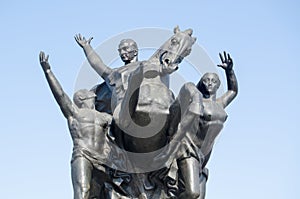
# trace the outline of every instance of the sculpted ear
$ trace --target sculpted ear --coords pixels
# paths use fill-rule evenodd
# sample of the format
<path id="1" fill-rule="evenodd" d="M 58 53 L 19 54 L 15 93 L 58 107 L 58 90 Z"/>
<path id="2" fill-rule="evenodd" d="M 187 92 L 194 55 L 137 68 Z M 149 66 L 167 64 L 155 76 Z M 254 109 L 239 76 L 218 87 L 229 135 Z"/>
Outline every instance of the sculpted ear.
<path id="1" fill-rule="evenodd" d="M 193 41 L 193 45 L 196 41 L 198 39 L 196 37 L 192 37 Z"/>
<path id="2" fill-rule="evenodd" d="M 179 32 L 180 32 L 179 26 L 177 25 L 174 29 L 174 34 L 178 33 Z"/>
<path id="3" fill-rule="evenodd" d="M 192 29 L 188 29 L 183 32 L 187 34 L 190 36 L 192 35 L 193 31 Z"/>

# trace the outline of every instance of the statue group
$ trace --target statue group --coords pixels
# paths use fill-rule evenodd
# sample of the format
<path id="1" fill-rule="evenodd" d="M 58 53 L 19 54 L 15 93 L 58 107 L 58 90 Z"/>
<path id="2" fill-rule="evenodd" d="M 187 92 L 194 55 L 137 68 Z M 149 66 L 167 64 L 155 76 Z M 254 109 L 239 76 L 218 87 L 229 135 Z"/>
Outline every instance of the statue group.
<path id="1" fill-rule="evenodd" d="M 217 73 L 205 73 L 197 84 L 190 82 L 184 84 L 176 98 L 169 88 L 169 75 L 178 69 L 179 65 L 185 57 L 189 55 L 196 40 L 192 35 L 192 29 L 182 31 L 176 26 L 173 34 L 148 60 L 138 61 L 138 48 L 136 42 L 130 38 L 121 40 L 118 50 L 124 66 L 113 69 L 104 64 L 100 57 L 90 45 L 92 38 L 86 39 L 79 34 L 75 36 L 75 40 L 83 50 L 90 65 L 101 77 L 105 81 L 91 89 L 82 89 L 74 93 L 73 101 L 69 98 L 52 72 L 49 62 L 49 56 L 42 51 L 39 56 L 39 60 L 51 90 L 66 119 L 73 142 L 73 151 L 71 163 L 71 170 L 74 193 L 74 199 L 127 199 L 131 198 L 142 199 L 176 198 L 183 199 L 204 199 L 208 172 L 206 165 L 210 157 L 215 139 L 220 132 L 227 117 L 225 109 L 237 95 L 238 90 L 236 77 L 233 70 L 233 62 L 229 54 L 225 52 L 219 54 L 221 62 L 218 66 L 225 70 L 228 90 L 221 97 L 217 98 L 216 93 L 221 83 Z"/>

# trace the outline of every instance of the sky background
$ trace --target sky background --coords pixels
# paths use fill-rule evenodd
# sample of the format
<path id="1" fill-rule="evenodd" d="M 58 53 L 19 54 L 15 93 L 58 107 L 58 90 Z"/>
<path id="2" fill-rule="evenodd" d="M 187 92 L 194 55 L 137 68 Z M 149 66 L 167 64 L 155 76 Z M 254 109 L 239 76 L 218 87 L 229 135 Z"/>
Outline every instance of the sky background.
<path id="1" fill-rule="evenodd" d="M 85 57 L 81 49 L 77 45 L 73 37 L 77 33 L 95 37 L 91 44 L 95 47 L 115 35 L 138 28 L 151 27 L 173 30 L 175 25 L 179 25 L 182 29 L 193 28 L 198 44 L 204 48 L 215 64 L 219 63 L 218 53 L 226 49 L 234 58 L 234 68 L 239 84 L 239 95 L 226 110 L 229 117 L 215 145 L 209 164 L 210 174 L 207 186 L 207 199 L 297 199 L 300 195 L 299 185 L 300 173 L 299 117 L 300 109 L 300 67 L 299 63 L 300 41 L 299 1 L 294 0 L 210 1 L 153 1 L 60 1 L 56 0 L 48 1 L 15 1 L 0 1 L 1 43 L 0 47 L 1 69 L 0 77 L 1 103 L 2 109 L 0 131 L 0 192 L 1 198 L 26 199 L 57 199 L 73 198 L 70 171 L 70 163 L 72 144 L 65 119 L 54 99 L 38 62 L 38 53 L 42 50 L 49 54 L 53 71 L 68 94 L 72 96 L 76 79 Z M 219 68 L 219 74 L 224 76 L 224 72 Z"/>

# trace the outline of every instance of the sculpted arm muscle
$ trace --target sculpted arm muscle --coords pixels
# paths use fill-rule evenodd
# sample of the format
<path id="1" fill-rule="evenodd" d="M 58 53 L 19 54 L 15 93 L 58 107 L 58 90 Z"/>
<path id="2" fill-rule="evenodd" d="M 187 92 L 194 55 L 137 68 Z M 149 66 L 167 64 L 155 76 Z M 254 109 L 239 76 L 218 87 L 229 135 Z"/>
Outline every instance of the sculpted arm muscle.
<path id="1" fill-rule="evenodd" d="M 53 94 L 55 99 L 59 105 L 65 117 L 68 118 L 72 116 L 77 112 L 77 108 L 73 103 L 66 93 L 63 90 L 59 82 L 51 70 L 50 65 L 48 61 L 48 57 L 50 56 L 45 56 L 44 52 L 41 52 L 40 55 L 40 63 L 43 69 L 46 79 Z"/>
<path id="2" fill-rule="evenodd" d="M 100 57 L 91 46 L 90 43 L 93 38 L 91 36 L 91 38 L 87 40 L 79 34 L 77 35 L 75 35 L 75 39 L 79 46 L 82 47 L 88 61 L 94 70 L 105 80 L 108 75 L 112 72 L 112 69 L 105 65 Z"/>

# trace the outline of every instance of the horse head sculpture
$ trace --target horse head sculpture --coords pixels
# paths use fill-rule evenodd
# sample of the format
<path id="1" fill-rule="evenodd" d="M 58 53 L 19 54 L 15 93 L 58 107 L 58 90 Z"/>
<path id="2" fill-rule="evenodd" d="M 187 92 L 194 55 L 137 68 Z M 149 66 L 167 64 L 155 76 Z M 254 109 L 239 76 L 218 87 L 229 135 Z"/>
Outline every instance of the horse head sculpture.
<path id="1" fill-rule="evenodd" d="M 180 64 L 184 58 L 190 54 L 192 45 L 196 42 L 196 37 L 192 37 L 193 30 L 192 29 L 188 29 L 184 31 L 180 31 L 179 27 L 177 25 L 174 29 L 174 35 L 167 40 L 153 55 L 150 59 L 150 60 L 154 59 L 158 59 L 162 67 L 162 72 L 165 73 L 169 74 L 173 72 L 178 69 L 178 64 Z"/>

